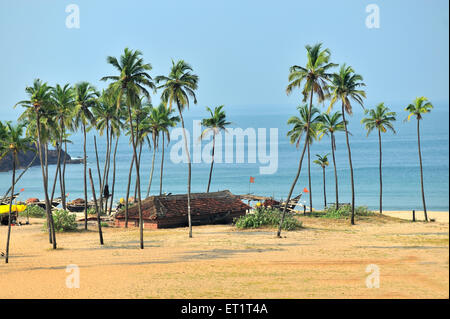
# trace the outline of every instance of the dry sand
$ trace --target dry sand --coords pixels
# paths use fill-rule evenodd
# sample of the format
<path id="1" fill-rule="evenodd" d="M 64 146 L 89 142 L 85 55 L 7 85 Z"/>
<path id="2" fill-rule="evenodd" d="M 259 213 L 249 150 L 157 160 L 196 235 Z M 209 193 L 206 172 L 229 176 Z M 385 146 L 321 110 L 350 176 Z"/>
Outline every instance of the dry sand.
<path id="1" fill-rule="evenodd" d="M 274 230 L 238 231 L 230 225 L 216 225 L 193 227 L 194 238 L 189 239 L 187 228 L 152 230 L 145 230 L 145 250 L 138 249 L 138 229 L 104 228 L 105 245 L 101 248 L 94 223 L 90 223 L 90 230 L 57 235 L 58 249 L 52 250 L 46 233 L 41 232 L 43 220 L 32 219 L 33 225 L 13 227 L 10 263 L 5 265 L 4 258 L 0 258 L 0 298 L 449 298 L 449 233 L 448 224 L 439 222 L 430 223 L 412 222 L 386 216 L 357 221 L 357 225 L 352 226 L 346 221 L 301 216 L 305 229 L 298 231 L 282 233 L 285 238 L 276 239 Z M 366 267 L 371 264 L 378 265 L 380 274 L 380 288 L 366 288 Z M 68 275 L 65 268 L 70 264 L 78 265 L 80 272 L 80 288 L 66 288 L 66 279 Z M 0 226 L 0 251 L 4 251 L 7 227 Z"/>
<path id="2" fill-rule="evenodd" d="M 427 215 L 429 219 L 433 219 L 438 222 L 449 223 L 449 212 L 445 211 L 427 211 Z M 412 211 L 384 211 L 383 214 L 390 216 L 413 221 L 412 220 L 413 214 L 412 216 Z M 423 211 L 416 211 L 415 213 L 415 217 L 417 221 L 423 221 L 425 220 Z"/>

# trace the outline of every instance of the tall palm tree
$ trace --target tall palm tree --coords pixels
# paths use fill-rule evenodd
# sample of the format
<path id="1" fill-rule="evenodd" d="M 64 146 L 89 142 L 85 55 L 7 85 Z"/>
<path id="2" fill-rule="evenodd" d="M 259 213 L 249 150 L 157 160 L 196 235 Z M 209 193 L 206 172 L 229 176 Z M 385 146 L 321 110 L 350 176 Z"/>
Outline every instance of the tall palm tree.
<path id="1" fill-rule="evenodd" d="M 422 198 L 424 210 L 425 220 L 428 221 L 426 204 L 425 199 L 424 187 L 423 178 L 423 172 L 421 151 L 420 136 L 420 121 L 424 114 L 431 112 L 433 106 L 426 97 L 417 97 L 413 102 L 413 103 L 409 105 L 404 109 L 410 113 L 406 120 L 409 121 L 412 116 L 415 116 L 417 120 L 418 149 L 420 167 L 421 185 Z"/>
<path id="2" fill-rule="evenodd" d="M 111 135 L 116 138 L 113 157 L 113 175 L 112 184 L 111 197 L 109 211 L 109 215 L 111 215 L 113 203 L 114 201 L 115 187 L 116 177 L 116 158 L 119 140 L 121 132 L 123 128 L 123 118 L 124 120 L 123 108 L 116 110 L 115 116 L 112 118 L 111 125 Z"/>
<path id="3" fill-rule="evenodd" d="M 171 143 L 170 142 L 170 135 L 169 128 L 175 127 L 180 120 L 179 116 L 172 116 L 173 110 L 169 109 L 165 103 L 160 103 L 162 122 L 160 126 L 160 130 L 162 138 L 162 153 L 161 157 L 160 176 L 160 190 L 159 194 L 162 195 L 162 187 L 164 162 L 165 136 L 167 139 L 167 144 Z"/>
<path id="4" fill-rule="evenodd" d="M 153 148 L 152 162 L 151 169 L 149 177 L 149 182 L 147 190 L 146 197 L 148 197 L 150 193 L 153 176 L 155 159 L 156 151 L 158 147 L 160 128 L 163 120 L 162 118 L 161 105 L 157 108 L 153 108 L 151 104 L 147 103 L 148 111 L 148 115 L 143 118 L 140 125 L 142 132 L 142 137 L 147 138 L 149 134 L 151 136 Z M 150 148 L 150 143 L 148 143 L 148 144 Z"/>
<path id="5" fill-rule="evenodd" d="M 316 154 L 317 160 L 314 160 L 314 163 L 320 166 L 322 166 L 321 167 L 323 171 L 323 178 L 324 196 L 324 210 L 327 206 L 326 193 L 326 182 L 325 169 L 329 164 L 328 158 L 327 157 L 329 154 L 322 156 L 318 154 Z"/>
<path id="6" fill-rule="evenodd" d="M 381 132 L 385 133 L 389 128 L 395 135 L 395 130 L 393 124 L 394 121 L 396 121 L 396 112 L 390 112 L 388 107 L 385 106 L 384 103 L 379 103 L 375 109 L 365 110 L 365 114 L 369 116 L 361 120 L 361 123 L 364 124 L 367 131 L 367 137 L 375 128 L 378 132 L 379 146 L 379 168 L 380 190 L 380 197 L 379 204 L 380 208 L 379 210 L 382 215 L 382 155 Z"/>
<path id="7" fill-rule="evenodd" d="M 320 119 L 319 110 L 313 106 L 311 109 L 311 114 L 309 108 L 307 104 L 299 105 L 298 109 L 300 117 L 293 116 L 288 120 L 287 124 L 294 125 L 293 129 L 288 132 L 288 135 L 291 139 L 292 144 L 296 143 L 296 147 L 298 148 L 301 139 L 304 133 L 305 135 L 305 143 L 307 142 L 308 170 L 308 181 L 309 193 L 312 193 L 311 175 L 310 168 L 310 145 L 313 143 L 314 139 L 317 139 L 320 125 Z M 312 199 L 310 195 L 310 212 L 312 212 Z"/>
<path id="8" fill-rule="evenodd" d="M 354 225 L 355 201 L 354 179 L 350 146 L 349 139 L 349 133 L 347 127 L 347 122 L 345 118 L 345 112 L 350 115 L 352 115 L 352 109 L 351 100 L 354 100 L 364 108 L 362 99 L 366 97 L 365 91 L 359 88 L 364 87 L 363 78 L 361 75 L 355 73 L 352 67 L 345 64 L 343 64 L 338 73 L 333 74 L 330 87 L 331 91 L 331 102 L 328 111 L 332 108 L 336 101 L 341 100 L 342 115 L 345 129 L 351 178 L 352 202 L 351 224 Z"/>
<path id="9" fill-rule="evenodd" d="M 10 122 L 6 122 L 6 129 L 3 138 L 0 139 L 0 158 L 4 157 L 7 154 L 12 154 L 12 162 L 13 166 L 12 175 L 12 184 L 11 186 L 12 192 L 13 195 L 14 193 L 16 166 L 18 162 L 18 156 L 19 152 L 24 152 L 32 150 L 31 144 L 32 140 L 30 137 L 23 137 L 23 125 L 12 126 Z M 8 263 L 9 256 L 9 252 L 11 229 L 11 218 L 12 212 L 13 196 L 11 196 L 10 201 L 8 221 L 8 229 L 7 236 L 6 249 L 5 262 Z"/>
<path id="10" fill-rule="evenodd" d="M 96 104 L 92 109 L 92 113 L 96 119 L 96 127 L 101 137 L 106 132 L 106 149 L 104 167 L 100 182 L 100 211 L 107 212 L 108 198 L 104 198 L 103 194 L 108 184 L 109 172 L 112 148 L 113 125 L 118 125 L 117 122 L 118 111 L 116 106 L 117 100 L 117 93 L 110 89 L 103 91 Z M 105 204 L 103 207 L 103 200 L 105 200 Z"/>
<path id="11" fill-rule="evenodd" d="M 322 102 L 327 97 L 327 87 L 326 83 L 330 80 L 331 76 L 330 69 L 336 66 L 336 64 L 330 63 L 330 53 L 329 49 L 321 49 L 322 44 L 320 43 L 313 46 L 308 45 L 305 47 L 307 51 L 307 62 L 305 67 L 295 65 L 290 68 L 289 79 L 289 83 L 286 89 L 287 95 L 291 94 L 294 89 L 303 87 L 302 91 L 303 97 L 303 102 L 306 102 L 309 94 L 310 99 L 309 104 L 309 115 L 311 112 L 314 92 L 317 96 L 318 102 Z M 281 229 L 284 219 L 287 207 L 301 172 L 302 164 L 304 155 L 309 139 L 309 125 L 310 121 L 308 119 L 307 135 L 297 171 L 296 175 L 290 189 L 279 225 L 277 236 L 281 238 Z M 312 203 L 312 199 L 310 196 L 310 200 Z"/>
<path id="12" fill-rule="evenodd" d="M 129 123 L 131 131 L 131 135 L 133 150 L 133 155 L 135 163 L 137 185 L 138 199 L 139 224 L 140 232 L 140 248 L 144 249 L 143 232 L 143 220 L 141 204 L 140 177 L 138 157 L 133 123 L 132 118 L 132 106 L 137 105 L 141 95 L 145 95 L 149 101 L 150 97 L 147 87 L 155 91 L 156 89 L 151 76 L 147 73 L 152 69 L 151 65 L 143 62 L 142 53 L 138 50 L 131 50 L 125 47 L 123 55 L 120 58 L 120 62 L 117 58 L 110 56 L 107 57 L 107 62 L 113 66 L 119 72 L 119 76 L 105 76 L 100 80 L 105 81 L 112 80 L 111 88 L 119 91 L 117 102 L 117 107 L 120 107 L 122 96 L 126 96 L 126 103 L 128 111 Z"/>
<path id="13" fill-rule="evenodd" d="M 87 231 L 87 221 L 88 199 L 87 192 L 88 194 L 87 177 L 87 169 L 86 134 L 88 129 L 90 129 L 90 124 L 95 123 L 95 119 L 91 112 L 91 108 L 97 103 L 97 98 L 100 96 L 95 87 L 87 82 L 80 82 L 74 86 L 75 119 L 74 120 L 75 127 L 79 127 L 81 125 L 83 133 L 83 149 L 84 155 L 83 159 L 84 167 L 84 189 L 85 211 L 84 209 L 85 216 L 84 221 L 85 219 L 84 227 Z"/>
<path id="14" fill-rule="evenodd" d="M 52 90 L 52 101 L 55 108 L 56 118 L 56 123 L 58 124 L 57 135 L 58 135 L 56 144 L 58 153 L 57 165 L 57 169 L 55 175 L 55 183 L 56 179 L 59 173 L 62 205 L 63 209 L 66 209 L 65 193 L 64 186 L 64 181 L 62 180 L 61 161 L 61 155 L 63 140 L 66 135 L 66 128 L 73 129 L 74 96 L 73 91 L 69 84 L 65 84 L 63 87 L 58 84 Z M 53 190 L 52 192 L 52 201 L 53 199 Z"/>
<path id="15" fill-rule="evenodd" d="M 338 180 L 336 164 L 335 155 L 336 146 L 335 139 L 335 133 L 341 131 L 345 131 L 344 124 L 342 120 L 342 113 L 336 112 L 332 114 L 327 113 L 323 113 L 320 117 L 320 128 L 321 134 L 319 137 L 319 139 L 323 137 L 323 135 L 328 135 L 330 136 L 332 156 L 333 162 L 335 181 L 335 190 L 336 202 L 335 200 L 336 210 L 339 206 L 338 187 Z"/>
<path id="16" fill-rule="evenodd" d="M 159 76 L 155 78 L 156 82 L 163 84 L 158 88 L 163 88 L 163 91 L 161 95 L 161 99 L 168 104 L 169 111 L 172 109 L 172 104 L 175 102 L 179 111 L 183 132 L 188 165 L 187 199 L 189 233 L 189 237 L 192 238 L 191 209 L 190 204 L 191 182 L 191 162 L 189 149 L 185 129 L 184 121 L 182 113 L 185 108 L 189 108 L 189 96 L 193 99 L 195 105 L 197 102 L 195 91 L 198 87 L 198 81 L 199 79 L 197 75 L 191 73 L 193 70 L 191 66 L 183 60 L 180 60 L 175 63 L 172 59 L 172 67 L 168 76 Z"/>
<path id="17" fill-rule="evenodd" d="M 33 125 L 28 125 L 27 130 L 28 135 L 34 136 L 37 135 L 37 145 L 43 179 L 43 184 L 46 208 L 47 220 L 49 235 L 49 241 L 53 244 L 53 249 L 57 249 L 56 238 L 54 228 L 53 219 L 48 191 L 48 176 L 44 167 L 44 161 L 42 151 L 42 133 L 47 134 L 48 130 L 41 130 L 41 116 L 45 124 L 51 119 L 48 113 L 52 106 L 51 99 L 51 86 L 50 86 L 38 79 L 36 79 L 31 87 L 26 87 L 25 91 L 29 95 L 29 100 L 24 100 L 17 103 L 16 106 L 20 105 L 26 108 L 26 111 L 20 116 L 19 120 L 23 119 L 28 121 L 28 124 L 32 124 L 33 120 L 35 120 L 35 131 Z M 47 139 L 45 139 L 45 146 L 47 143 Z"/>
<path id="18" fill-rule="evenodd" d="M 232 123 L 226 120 L 226 116 L 225 111 L 222 110 L 225 105 L 222 105 L 215 108 L 213 112 L 208 106 L 206 109 L 210 114 L 210 117 L 202 120 L 201 124 L 207 128 L 201 133 L 200 139 L 203 139 L 210 132 L 212 132 L 213 138 L 213 143 L 211 155 L 211 164 L 208 183 L 207 190 L 206 192 L 209 192 L 212 175 L 214 161 L 215 145 L 215 139 L 217 134 L 221 131 L 226 131 L 226 126 L 228 126 Z"/>

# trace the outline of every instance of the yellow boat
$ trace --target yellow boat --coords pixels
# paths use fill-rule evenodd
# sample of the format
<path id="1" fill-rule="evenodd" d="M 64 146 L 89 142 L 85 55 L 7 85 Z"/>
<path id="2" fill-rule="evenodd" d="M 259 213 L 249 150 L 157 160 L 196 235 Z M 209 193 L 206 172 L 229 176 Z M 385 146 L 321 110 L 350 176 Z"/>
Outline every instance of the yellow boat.
<path id="1" fill-rule="evenodd" d="M 26 208 L 28 206 L 24 205 L 12 205 L 12 212 L 23 212 Z M 9 209 L 10 205 L 0 205 L 0 214 L 7 213 L 9 213 Z"/>

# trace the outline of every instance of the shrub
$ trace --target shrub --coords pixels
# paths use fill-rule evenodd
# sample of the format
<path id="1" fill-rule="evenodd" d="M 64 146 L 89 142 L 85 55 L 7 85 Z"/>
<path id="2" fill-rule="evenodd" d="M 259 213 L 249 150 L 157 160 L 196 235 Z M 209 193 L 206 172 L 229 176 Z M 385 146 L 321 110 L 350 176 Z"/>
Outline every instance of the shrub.
<path id="1" fill-rule="evenodd" d="M 77 229 L 76 216 L 75 214 L 72 214 L 67 211 L 63 210 L 58 210 L 54 212 L 53 211 L 53 215 L 54 225 L 55 231 L 60 232 L 69 231 L 73 231 Z M 46 226 L 44 223 L 44 227 L 46 228 Z"/>
<path id="2" fill-rule="evenodd" d="M 26 209 L 22 212 L 19 213 L 19 216 L 24 217 L 42 218 L 46 217 L 46 210 L 36 205 L 27 205 Z"/>
<path id="3" fill-rule="evenodd" d="M 275 209 L 270 208 L 258 207 L 254 213 L 250 213 L 240 217 L 234 220 L 235 226 L 240 229 L 252 228 L 269 227 L 278 227 L 282 216 L 282 211 Z M 298 229 L 302 227 L 302 223 L 296 219 L 294 217 L 292 213 L 286 213 L 282 226 L 282 229 L 287 230 L 293 230 Z"/>
<path id="4" fill-rule="evenodd" d="M 337 210 L 335 206 L 334 206 L 326 208 L 325 213 L 322 217 L 336 219 L 350 217 L 351 215 L 351 206 L 349 205 L 343 205 L 338 208 Z M 359 206 L 355 207 L 355 216 L 366 216 L 373 215 L 372 211 L 368 210 L 367 206 Z"/>

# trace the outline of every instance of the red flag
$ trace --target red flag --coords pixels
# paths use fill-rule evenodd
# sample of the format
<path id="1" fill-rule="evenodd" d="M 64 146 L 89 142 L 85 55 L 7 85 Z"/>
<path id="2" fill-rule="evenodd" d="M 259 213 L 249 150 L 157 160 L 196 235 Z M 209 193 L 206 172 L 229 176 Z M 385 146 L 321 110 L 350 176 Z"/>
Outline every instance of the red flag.
<path id="1" fill-rule="evenodd" d="M 22 192 L 26 189 L 23 188 L 19 191 Z"/>
<path id="2" fill-rule="evenodd" d="M 309 192 L 307 188 L 305 187 L 303 190 L 304 193 L 308 193 Z"/>
<path id="3" fill-rule="evenodd" d="M 254 183 L 255 182 L 255 178 L 250 176 L 250 183 Z"/>

